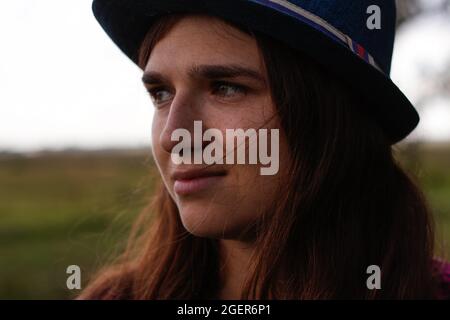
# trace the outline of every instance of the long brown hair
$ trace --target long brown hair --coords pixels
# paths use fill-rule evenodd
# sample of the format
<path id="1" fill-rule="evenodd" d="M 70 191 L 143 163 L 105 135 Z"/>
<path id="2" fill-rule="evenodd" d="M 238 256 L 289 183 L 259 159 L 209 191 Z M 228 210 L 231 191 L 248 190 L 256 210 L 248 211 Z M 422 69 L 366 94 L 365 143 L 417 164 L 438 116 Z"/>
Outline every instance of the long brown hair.
<path id="1" fill-rule="evenodd" d="M 314 59 L 290 48 L 267 36 L 238 27 L 256 38 L 267 70 L 272 94 L 282 126 L 287 138 L 292 160 L 289 179 L 273 206 L 272 214 L 257 224 L 257 239 L 249 275 L 241 294 L 242 299 L 401 299 L 434 298 L 436 285 L 432 270 L 434 246 L 433 224 L 423 194 L 394 158 L 390 141 L 368 110 L 366 98 L 360 96 L 347 84 L 316 63 Z M 145 209 L 132 234 L 128 248 L 116 265 L 101 271 L 99 276 L 85 289 L 80 298 L 89 299 L 200 299 L 216 298 L 221 282 L 218 240 L 195 237 L 183 228 L 176 205 L 162 183 L 150 205 Z M 184 15 L 171 15 L 162 18 L 154 24 L 143 41 L 139 55 L 139 65 L 143 70 L 155 45 Z M 368 276 L 366 272 L 368 265 L 379 265 L 383 281 L 381 290 L 369 290 L 365 284 Z M 151 224 L 142 221 L 148 217 L 152 217 Z"/>

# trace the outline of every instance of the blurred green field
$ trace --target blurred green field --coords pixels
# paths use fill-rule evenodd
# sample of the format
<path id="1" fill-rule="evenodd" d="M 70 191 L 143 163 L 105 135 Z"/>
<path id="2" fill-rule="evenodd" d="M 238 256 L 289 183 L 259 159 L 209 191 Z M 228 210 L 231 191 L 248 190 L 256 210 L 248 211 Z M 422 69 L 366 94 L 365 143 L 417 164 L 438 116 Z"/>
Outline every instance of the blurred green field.
<path id="1" fill-rule="evenodd" d="M 0 299 L 68 299 L 77 294 L 77 290 L 71 291 L 66 288 L 66 267 L 75 264 L 81 266 L 83 285 L 92 270 L 101 265 L 104 259 L 114 255 L 118 243 L 123 243 L 132 220 L 146 204 L 152 192 L 154 167 L 149 150 L 130 150 L 122 151 L 45 153 L 31 156 L 17 155 L 0 155 Z M 430 201 L 436 217 L 439 244 L 450 242 L 450 146 L 417 148 L 409 147 L 399 149 L 399 156 L 408 168 L 417 175 Z"/>
<path id="2" fill-rule="evenodd" d="M 421 143 L 415 144 L 397 145 L 395 154 L 409 173 L 413 174 L 427 197 L 428 203 L 432 211 L 435 223 L 436 239 L 436 246 L 437 254 L 447 259 L 450 259 L 450 144 L 446 143 Z"/>
<path id="3" fill-rule="evenodd" d="M 99 266 L 104 259 L 114 254 L 115 244 L 123 242 L 132 220 L 145 204 L 150 195 L 153 184 L 151 178 L 152 164 L 149 151 L 137 151 L 129 152 L 96 152 L 82 153 L 74 152 L 49 154 L 32 157 L 11 157 L 0 159 L 0 299 L 35 299 L 70 298 L 77 294 L 76 290 L 70 292 L 66 286 L 66 267 L 72 264 L 80 265 L 82 274 L 82 280 L 86 280 L 90 270 Z"/>

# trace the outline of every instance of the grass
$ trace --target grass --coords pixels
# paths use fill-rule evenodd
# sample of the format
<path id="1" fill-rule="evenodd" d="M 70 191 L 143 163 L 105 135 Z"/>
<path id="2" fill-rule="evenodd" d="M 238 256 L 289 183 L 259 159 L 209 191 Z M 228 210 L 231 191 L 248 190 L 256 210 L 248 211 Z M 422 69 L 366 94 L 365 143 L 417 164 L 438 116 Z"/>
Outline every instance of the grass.
<path id="1" fill-rule="evenodd" d="M 433 215 L 435 222 L 436 239 L 437 253 L 449 259 L 450 255 L 449 248 L 450 250 L 450 144 L 411 144 L 404 145 L 397 151 L 397 157 L 407 170 L 414 175 L 416 181 L 421 187 L 424 192 Z"/>
<path id="2" fill-rule="evenodd" d="M 123 243 L 133 219 L 145 205 L 152 192 L 153 186 L 152 173 L 154 169 L 149 150 L 113 152 L 80 152 L 46 153 L 34 156 L 12 155 L 0 155 L 0 299 L 70 299 L 79 292 L 66 289 L 66 267 L 75 263 L 81 267 L 83 285 L 92 271 L 101 265 L 104 259 L 112 255 L 118 243 Z M 429 199 L 437 221 L 438 238 L 444 243 L 450 243 L 450 146 L 413 146 L 399 150 L 399 157 L 409 170 L 417 174 L 420 183 Z"/>
<path id="3" fill-rule="evenodd" d="M 153 186 L 151 179 L 152 164 L 146 152 L 100 153 L 72 153 L 50 154 L 34 157 L 17 157 L 0 160 L 0 299 L 71 298 L 75 293 L 66 289 L 66 267 L 72 264 L 80 265 L 82 271 L 82 276 L 87 274 L 113 252 L 114 245 L 124 240 L 132 220 L 144 206 Z"/>

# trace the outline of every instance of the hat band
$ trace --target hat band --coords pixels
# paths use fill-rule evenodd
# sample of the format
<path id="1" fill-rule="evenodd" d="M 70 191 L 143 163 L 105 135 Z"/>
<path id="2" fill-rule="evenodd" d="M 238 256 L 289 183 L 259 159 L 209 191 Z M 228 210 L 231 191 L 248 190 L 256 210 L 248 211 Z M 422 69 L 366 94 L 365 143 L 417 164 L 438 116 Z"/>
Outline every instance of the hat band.
<path id="1" fill-rule="evenodd" d="M 352 39 L 347 35 L 336 28 L 320 17 L 286 0 L 248 0 L 276 10 L 289 15 L 303 22 L 321 32 L 325 34 L 329 37 L 340 43 L 366 62 L 384 74 L 382 70 L 375 61 L 372 55 L 362 46 Z"/>

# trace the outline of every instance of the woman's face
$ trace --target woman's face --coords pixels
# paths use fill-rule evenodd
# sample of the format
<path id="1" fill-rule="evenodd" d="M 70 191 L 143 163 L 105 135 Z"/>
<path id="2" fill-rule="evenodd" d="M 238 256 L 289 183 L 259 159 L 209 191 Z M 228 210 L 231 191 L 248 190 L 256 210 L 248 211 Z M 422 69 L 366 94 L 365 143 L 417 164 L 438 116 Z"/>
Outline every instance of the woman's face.
<path id="1" fill-rule="evenodd" d="M 184 226 L 193 235 L 213 238 L 236 239 L 243 230 L 253 224 L 263 211 L 271 205 L 277 196 L 286 166 L 287 147 L 283 131 L 279 130 L 279 171 L 273 175 L 261 175 L 260 169 L 269 165 L 249 164 L 248 156 L 244 164 L 215 164 L 211 166 L 204 164 L 174 164 L 171 155 L 173 148 L 181 141 L 172 139 L 172 133 L 178 129 L 187 129 L 194 140 L 194 121 L 202 121 L 203 132 L 212 127 L 221 131 L 225 142 L 227 129 L 254 129 L 265 128 L 269 130 L 268 148 L 270 152 L 270 129 L 279 129 L 279 120 L 275 115 L 276 109 L 272 101 L 266 73 L 256 42 L 253 38 L 216 18 L 204 16 L 188 16 L 179 21 L 154 47 L 145 69 L 144 82 L 152 97 L 155 108 L 152 130 L 153 153 L 160 173 L 167 189 L 177 206 Z M 192 140 L 192 154 L 204 150 L 211 141 L 196 146 Z M 223 149 L 225 157 L 226 151 L 224 141 Z"/>

